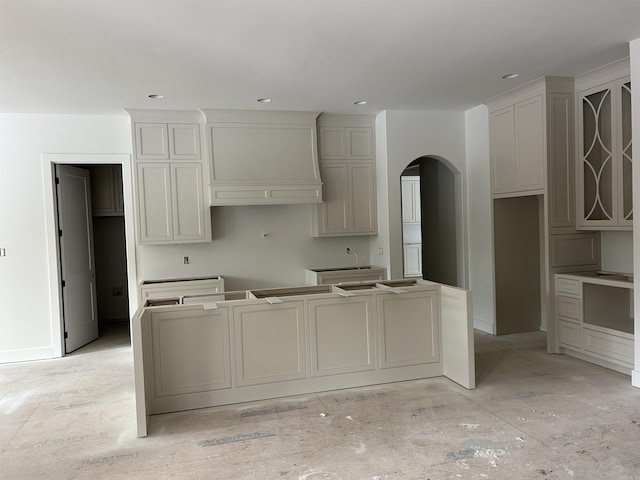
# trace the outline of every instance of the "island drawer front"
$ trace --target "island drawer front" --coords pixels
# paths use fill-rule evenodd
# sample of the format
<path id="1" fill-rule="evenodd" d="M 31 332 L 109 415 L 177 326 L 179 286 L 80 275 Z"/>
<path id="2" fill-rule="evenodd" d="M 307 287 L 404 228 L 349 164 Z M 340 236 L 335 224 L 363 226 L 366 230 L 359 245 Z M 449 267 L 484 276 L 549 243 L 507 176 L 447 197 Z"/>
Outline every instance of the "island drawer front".
<path id="1" fill-rule="evenodd" d="M 580 299 L 573 297 L 569 297 L 558 295 L 557 298 L 557 310 L 559 316 L 580 321 L 581 317 L 580 309 L 581 303 Z"/>
<path id="2" fill-rule="evenodd" d="M 572 295 L 580 295 L 580 281 L 578 280 L 571 279 L 560 277 L 557 280 L 557 289 L 559 293 L 564 293 Z"/>
<path id="3" fill-rule="evenodd" d="M 558 325 L 558 332 L 560 344 L 563 345 L 576 348 L 582 348 L 581 328 L 577 323 L 570 322 L 559 320 Z"/>
<path id="4" fill-rule="evenodd" d="M 622 362 L 632 368 L 634 361 L 634 347 L 633 340 L 584 328 L 583 329 L 583 340 L 584 350 L 590 352 L 609 358 L 618 362 Z"/>

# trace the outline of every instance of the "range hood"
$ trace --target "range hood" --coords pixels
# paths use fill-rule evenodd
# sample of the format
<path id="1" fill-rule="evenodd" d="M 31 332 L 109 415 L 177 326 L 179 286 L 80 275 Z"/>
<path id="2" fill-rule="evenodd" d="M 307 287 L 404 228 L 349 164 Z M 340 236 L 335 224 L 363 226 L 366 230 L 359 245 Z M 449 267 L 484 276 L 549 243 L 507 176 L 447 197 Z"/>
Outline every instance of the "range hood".
<path id="1" fill-rule="evenodd" d="M 205 116 L 211 168 L 210 206 L 322 203 L 322 186 L 318 164 L 316 120 L 319 113 L 303 112 L 223 110 L 202 109 Z"/>

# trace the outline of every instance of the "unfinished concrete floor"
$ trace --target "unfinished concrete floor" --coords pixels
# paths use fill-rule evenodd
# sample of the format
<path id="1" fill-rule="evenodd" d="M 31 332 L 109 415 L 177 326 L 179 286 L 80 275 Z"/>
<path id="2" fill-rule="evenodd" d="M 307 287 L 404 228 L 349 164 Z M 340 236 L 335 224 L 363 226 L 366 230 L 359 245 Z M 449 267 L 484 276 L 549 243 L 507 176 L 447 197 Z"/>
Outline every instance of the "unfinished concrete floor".
<path id="1" fill-rule="evenodd" d="M 297 480 L 468 479 L 640 479 L 640 390 L 631 387 L 629 377 L 569 357 L 545 354 L 545 334 L 535 333 L 497 337 L 476 334 L 477 389 L 471 392 L 443 378 L 396 383 L 156 416 L 152 418 L 149 438 L 138 439 L 135 430 L 132 355 L 125 330 L 110 332 L 77 353 L 60 359 L 0 366 L 0 478 L 5 479 L 193 479 L 293 479 Z"/>

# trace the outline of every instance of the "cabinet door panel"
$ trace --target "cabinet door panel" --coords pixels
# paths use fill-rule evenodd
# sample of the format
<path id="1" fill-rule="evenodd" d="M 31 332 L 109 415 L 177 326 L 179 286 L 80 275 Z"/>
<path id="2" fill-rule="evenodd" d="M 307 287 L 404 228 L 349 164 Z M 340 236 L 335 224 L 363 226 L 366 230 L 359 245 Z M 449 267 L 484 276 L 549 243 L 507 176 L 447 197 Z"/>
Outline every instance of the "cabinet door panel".
<path id="1" fill-rule="evenodd" d="M 492 190 L 494 194 L 510 192 L 516 190 L 516 167 L 515 126 L 514 107 L 508 107 L 491 114 L 491 158 Z"/>
<path id="2" fill-rule="evenodd" d="M 326 160 L 345 160 L 347 156 L 346 153 L 346 132 L 344 128 L 338 127 L 319 127 L 319 134 L 320 158 Z"/>
<path id="3" fill-rule="evenodd" d="M 384 295 L 377 295 L 377 310 L 379 318 L 381 368 L 389 368 L 432 363 L 440 361 L 440 343 L 439 314 L 437 292 L 418 292 Z"/>
<path id="4" fill-rule="evenodd" d="M 236 364 L 236 385 L 241 386 L 261 384 L 306 378 L 304 307 L 304 301 L 294 301 L 277 304 L 265 304 L 234 307 L 233 311 Z"/>
<path id="5" fill-rule="evenodd" d="M 175 240 L 197 240 L 205 238 L 205 226 L 202 183 L 202 168 L 200 164 L 172 164 L 172 173 L 174 198 L 173 213 L 174 235 Z"/>
<path id="6" fill-rule="evenodd" d="M 114 169 L 111 165 L 95 165 L 90 168 L 92 212 L 94 216 L 102 216 L 115 214 L 116 208 Z"/>
<path id="7" fill-rule="evenodd" d="M 365 371 L 375 369 L 374 325 L 373 302 L 372 297 L 351 297 L 314 300 L 309 301 L 309 326 L 311 365 L 311 377 Z"/>
<path id="8" fill-rule="evenodd" d="M 153 123 L 135 123 L 136 143 L 136 156 L 138 160 L 169 160 L 168 141 L 168 128 L 167 124 Z"/>
<path id="9" fill-rule="evenodd" d="M 223 308 L 214 310 L 188 310 L 183 312 L 153 313 L 151 319 L 153 343 L 154 391 L 156 396 L 167 396 L 210 391 L 231 388 L 230 344 L 228 310 Z M 191 351 L 199 352 L 196 361 L 194 356 L 184 353 Z"/>
<path id="10" fill-rule="evenodd" d="M 619 173 L 619 203 L 620 207 L 619 224 L 623 226 L 633 227 L 633 196 L 632 173 L 632 129 L 631 106 L 631 82 L 621 81 L 618 90 L 621 96 L 620 129 L 620 145 L 621 167 Z"/>
<path id="11" fill-rule="evenodd" d="M 538 96 L 530 100 L 515 105 L 516 123 L 516 161 L 517 187 L 518 191 L 544 189 L 545 170 L 544 165 L 545 156 L 543 108 L 542 96 Z"/>
<path id="12" fill-rule="evenodd" d="M 404 245 L 404 276 L 422 276 L 422 244 L 412 244 L 410 245 Z"/>
<path id="13" fill-rule="evenodd" d="M 141 242 L 156 242 L 171 241 L 173 237 L 173 230 L 171 184 L 171 169 L 168 163 L 137 164 L 138 205 L 139 219 L 139 233 Z"/>
<path id="14" fill-rule="evenodd" d="M 418 218 L 416 214 L 415 192 L 414 191 L 416 183 L 411 179 L 402 178 L 401 182 L 402 206 L 402 219 L 403 223 L 416 223 Z"/>
<path id="15" fill-rule="evenodd" d="M 373 149 L 372 128 L 347 128 L 348 145 L 347 158 L 349 160 L 373 160 Z"/>
<path id="16" fill-rule="evenodd" d="M 349 165 L 349 175 L 350 187 L 349 191 L 351 208 L 350 215 L 351 233 L 375 233 L 377 226 L 376 211 L 375 204 L 376 200 L 375 191 L 375 166 L 369 162 L 360 164 L 353 164 Z"/>
<path id="17" fill-rule="evenodd" d="M 169 124 L 169 136 L 170 158 L 173 160 L 198 160 L 201 158 L 200 149 L 200 138 L 199 125 L 195 124 Z"/>
<path id="18" fill-rule="evenodd" d="M 321 166 L 321 174 L 323 181 L 323 191 L 324 203 L 318 207 L 320 214 L 322 233 L 327 234 L 348 233 L 348 220 L 347 205 L 349 200 L 348 187 L 348 168 L 346 163 L 336 163 L 334 164 L 326 164 Z"/>

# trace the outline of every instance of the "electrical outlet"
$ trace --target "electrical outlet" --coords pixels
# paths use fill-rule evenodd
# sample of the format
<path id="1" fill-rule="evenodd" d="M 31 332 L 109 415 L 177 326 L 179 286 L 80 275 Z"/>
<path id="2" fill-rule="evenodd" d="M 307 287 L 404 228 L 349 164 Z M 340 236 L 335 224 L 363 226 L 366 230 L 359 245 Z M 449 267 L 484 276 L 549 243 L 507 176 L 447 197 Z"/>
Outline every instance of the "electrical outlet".
<path id="1" fill-rule="evenodd" d="M 349 246 L 348 248 L 347 246 L 346 251 L 347 254 L 352 254 L 352 251 Z"/>
<path id="2" fill-rule="evenodd" d="M 186 265 L 190 263 L 189 257 L 188 256 L 184 256 L 183 259 L 183 263 Z"/>
<path id="3" fill-rule="evenodd" d="M 383 248 L 381 247 L 378 248 L 378 253 L 379 255 L 383 255 Z"/>

